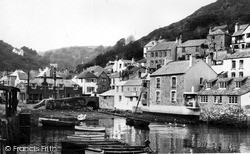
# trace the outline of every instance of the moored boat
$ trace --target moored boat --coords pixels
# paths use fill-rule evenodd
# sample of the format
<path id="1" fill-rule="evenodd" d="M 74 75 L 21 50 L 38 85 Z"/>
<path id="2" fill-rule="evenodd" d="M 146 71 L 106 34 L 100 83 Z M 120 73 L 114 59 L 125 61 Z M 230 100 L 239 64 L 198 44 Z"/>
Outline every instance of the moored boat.
<path id="1" fill-rule="evenodd" d="M 57 121 L 48 119 L 46 120 L 41 120 L 42 126 L 49 127 L 72 127 L 72 129 L 75 125 L 75 123 L 74 122 L 66 121 L 58 121 L 60 120 Z"/>
<path id="2" fill-rule="evenodd" d="M 148 128 L 148 124 L 149 126 L 150 122 L 144 120 L 132 118 L 127 118 L 126 121 L 127 126 L 128 125 L 137 127 L 142 128 Z"/>
<path id="3" fill-rule="evenodd" d="M 82 126 L 75 126 L 75 130 L 83 131 L 87 131 L 100 132 L 104 132 L 105 131 L 105 127 L 96 127 Z"/>

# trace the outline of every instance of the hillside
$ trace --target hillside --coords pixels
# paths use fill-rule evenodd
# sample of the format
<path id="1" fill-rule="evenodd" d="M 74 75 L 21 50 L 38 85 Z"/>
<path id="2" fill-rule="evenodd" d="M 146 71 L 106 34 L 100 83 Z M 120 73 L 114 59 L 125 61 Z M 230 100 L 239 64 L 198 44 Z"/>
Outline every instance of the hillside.
<path id="1" fill-rule="evenodd" d="M 105 52 L 107 48 L 102 46 L 85 46 L 79 47 L 75 46 L 77 47 L 69 47 L 52 50 L 46 51 L 43 55 L 43 59 L 46 60 L 50 61 L 50 63 L 57 63 L 59 68 L 59 69 L 63 69 L 67 68 L 70 70 L 74 70 L 78 64 L 80 64 L 88 62 L 98 55 Z"/>
<path id="2" fill-rule="evenodd" d="M 153 31 L 147 35 L 136 41 L 127 45 L 121 46 L 116 44 L 111 50 L 104 54 L 99 55 L 92 61 L 83 65 L 78 65 L 77 69 L 86 67 L 91 65 L 96 64 L 103 66 L 110 60 L 114 60 L 117 54 L 119 58 L 130 59 L 134 57 L 137 60 L 142 58 L 143 46 L 148 43 L 152 39 L 161 37 L 167 40 L 173 41 L 182 34 L 183 41 L 187 40 L 192 39 L 206 38 L 210 27 L 222 25 L 227 24 L 229 28 L 229 32 L 233 34 L 235 22 L 239 22 L 241 24 L 250 23 L 250 0 L 217 0 L 216 2 L 202 7 L 189 16 L 178 22 L 169 25 L 165 27 L 160 28 Z M 166 17 L 162 14 L 163 18 Z M 119 44 L 120 39 L 117 43 Z"/>
<path id="3" fill-rule="evenodd" d="M 26 71 L 29 69 L 37 69 L 41 67 L 45 66 L 49 63 L 48 62 L 43 60 L 42 57 L 43 56 L 38 55 L 36 51 L 31 49 L 27 47 L 23 47 L 21 48 L 24 52 L 24 56 L 21 56 L 16 54 L 12 52 L 13 48 L 11 45 L 1 40 L 0 41 L 0 71 L 9 70 L 7 71 L 12 71 L 16 69 L 21 69 L 25 71 Z"/>

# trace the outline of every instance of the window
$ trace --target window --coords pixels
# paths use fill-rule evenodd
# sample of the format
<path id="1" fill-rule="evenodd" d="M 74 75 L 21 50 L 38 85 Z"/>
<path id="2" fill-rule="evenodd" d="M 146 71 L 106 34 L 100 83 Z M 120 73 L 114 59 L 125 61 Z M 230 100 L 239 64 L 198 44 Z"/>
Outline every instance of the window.
<path id="1" fill-rule="evenodd" d="M 208 102 L 208 96 L 201 96 L 201 102 L 205 103 Z"/>
<path id="2" fill-rule="evenodd" d="M 118 93 L 119 91 L 119 86 L 115 86 L 118 88 L 116 88 Z"/>
<path id="3" fill-rule="evenodd" d="M 121 92 L 123 92 L 123 86 L 121 86 Z"/>
<path id="4" fill-rule="evenodd" d="M 236 68 L 236 64 L 235 60 L 232 60 L 232 69 L 235 69 Z"/>
<path id="5" fill-rule="evenodd" d="M 159 55 L 159 57 L 162 57 L 162 52 L 160 50 Z"/>
<path id="6" fill-rule="evenodd" d="M 248 38 L 250 38 L 250 33 L 247 33 L 246 36 Z"/>
<path id="7" fill-rule="evenodd" d="M 130 97 L 130 102 L 134 101 L 133 100 L 133 97 Z"/>
<path id="8" fill-rule="evenodd" d="M 244 62 L 245 61 L 241 60 L 239 62 L 239 69 L 243 69 L 243 66 Z"/>
<path id="9" fill-rule="evenodd" d="M 158 91 L 156 91 L 156 102 L 159 102 L 160 100 L 160 92 Z"/>
<path id="10" fill-rule="evenodd" d="M 122 66 L 122 64 L 119 64 L 119 68 L 123 67 Z"/>
<path id="11" fill-rule="evenodd" d="M 155 57 L 158 57 L 158 52 L 155 52 Z"/>
<path id="12" fill-rule="evenodd" d="M 162 60 L 159 60 L 159 64 L 163 65 L 162 64 Z"/>
<path id="13" fill-rule="evenodd" d="M 143 95 L 143 98 L 146 99 L 147 99 L 147 93 L 146 91 Z"/>
<path id="14" fill-rule="evenodd" d="M 150 65 L 154 65 L 154 61 L 152 59 L 150 62 Z"/>
<path id="15" fill-rule="evenodd" d="M 240 88 L 241 86 L 241 82 L 240 81 L 236 81 L 235 84 L 236 84 L 236 88 Z"/>
<path id="16" fill-rule="evenodd" d="M 130 88 L 128 86 L 127 91 L 130 91 Z"/>
<path id="17" fill-rule="evenodd" d="M 34 83 L 31 84 L 31 89 L 36 89 L 36 84 Z"/>
<path id="18" fill-rule="evenodd" d="M 151 53 L 151 57 L 154 57 L 154 53 L 152 51 Z"/>
<path id="19" fill-rule="evenodd" d="M 87 92 L 94 92 L 95 88 L 93 87 L 87 87 Z"/>
<path id="20" fill-rule="evenodd" d="M 163 52 L 163 57 L 166 57 L 167 55 L 167 51 Z"/>
<path id="21" fill-rule="evenodd" d="M 147 82 L 143 82 L 143 87 L 147 88 Z"/>
<path id="22" fill-rule="evenodd" d="M 107 99 L 107 96 L 104 96 L 104 99 Z"/>
<path id="23" fill-rule="evenodd" d="M 172 88 L 176 88 L 177 82 L 176 81 L 176 77 L 172 77 L 171 80 L 171 82 Z"/>
<path id="24" fill-rule="evenodd" d="M 78 85 L 73 85 L 73 90 L 78 90 Z"/>
<path id="25" fill-rule="evenodd" d="M 119 101 L 122 101 L 122 97 L 123 96 L 119 95 Z"/>
<path id="26" fill-rule="evenodd" d="M 243 72 L 239 72 L 239 77 L 243 77 Z"/>
<path id="27" fill-rule="evenodd" d="M 182 53 L 185 53 L 185 47 L 182 47 Z"/>
<path id="28" fill-rule="evenodd" d="M 160 88 L 160 78 L 156 78 L 156 88 Z"/>
<path id="29" fill-rule="evenodd" d="M 93 78 L 88 78 L 90 79 L 86 79 L 86 82 L 95 82 L 97 81 Z"/>
<path id="30" fill-rule="evenodd" d="M 133 91 L 136 91 L 136 87 L 133 87 Z"/>
<path id="31" fill-rule="evenodd" d="M 177 91 L 173 90 L 171 92 L 171 102 L 176 102 L 176 92 Z"/>
<path id="32" fill-rule="evenodd" d="M 220 82 L 219 84 L 219 88 L 226 88 L 226 82 Z"/>
<path id="33" fill-rule="evenodd" d="M 234 104 L 238 103 L 237 96 L 229 96 L 229 102 L 230 104 Z"/>
<path id="34" fill-rule="evenodd" d="M 155 60 L 155 64 L 157 65 L 158 64 L 158 60 Z"/>
<path id="35" fill-rule="evenodd" d="M 222 104 L 222 96 L 214 96 L 214 103 L 217 104 Z"/>
<path id="36" fill-rule="evenodd" d="M 101 81 L 103 82 L 107 82 L 107 79 L 106 78 L 102 78 Z"/>
<path id="37" fill-rule="evenodd" d="M 212 83 L 211 82 L 207 82 L 206 84 L 206 88 L 209 89 L 212 87 Z"/>
<path id="38" fill-rule="evenodd" d="M 235 77 L 235 75 L 236 77 L 235 72 L 231 72 L 231 77 Z"/>

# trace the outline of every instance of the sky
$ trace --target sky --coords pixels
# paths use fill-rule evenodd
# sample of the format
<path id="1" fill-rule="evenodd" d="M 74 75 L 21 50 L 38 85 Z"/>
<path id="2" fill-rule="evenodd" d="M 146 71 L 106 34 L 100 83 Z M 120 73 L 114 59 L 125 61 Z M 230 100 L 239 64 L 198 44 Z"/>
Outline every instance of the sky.
<path id="1" fill-rule="evenodd" d="M 217 0 L 0 0 L 0 39 L 10 44 L 14 47 L 21 48 L 19 47 L 26 46 L 38 51 L 46 51 L 50 49 L 54 49 L 72 46 L 95 46 L 97 45 L 112 46 L 121 38 L 126 38 L 130 35 L 134 36 L 136 40 L 148 34 L 154 30 L 180 20 L 190 15 L 195 11 L 205 5 L 215 2 Z"/>

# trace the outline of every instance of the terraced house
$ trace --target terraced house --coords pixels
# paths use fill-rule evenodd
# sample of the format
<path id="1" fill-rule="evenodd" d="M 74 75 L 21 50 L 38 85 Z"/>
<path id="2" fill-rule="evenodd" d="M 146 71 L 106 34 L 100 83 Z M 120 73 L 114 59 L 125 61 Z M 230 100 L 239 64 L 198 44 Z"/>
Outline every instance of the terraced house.
<path id="1" fill-rule="evenodd" d="M 163 66 L 152 74 L 151 73 L 150 86 L 150 93 L 149 102 L 148 106 L 143 106 L 142 109 L 145 112 L 159 113 L 172 114 L 186 115 L 197 116 L 199 115 L 199 108 L 197 102 L 197 93 L 200 89 L 200 85 L 204 79 L 211 79 L 217 77 L 217 74 L 202 60 L 196 60 L 193 56 L 187 61 L 176 61 L 170 62 L 166 65 Z"/>
<path id="2" fill-rule="evenodd" d="M 205 81 L 203 87 L 198 94 L 198 99 L 201 110 L 202 112 L 202 109 L 216 108 L 225 109 L 230 107 L 235 108 L 240 108 L 244 109 L 249 110 L 250 106 L 250 77 L 236 77 L 234 78 L 216 78 L 209 80 Z"/>

